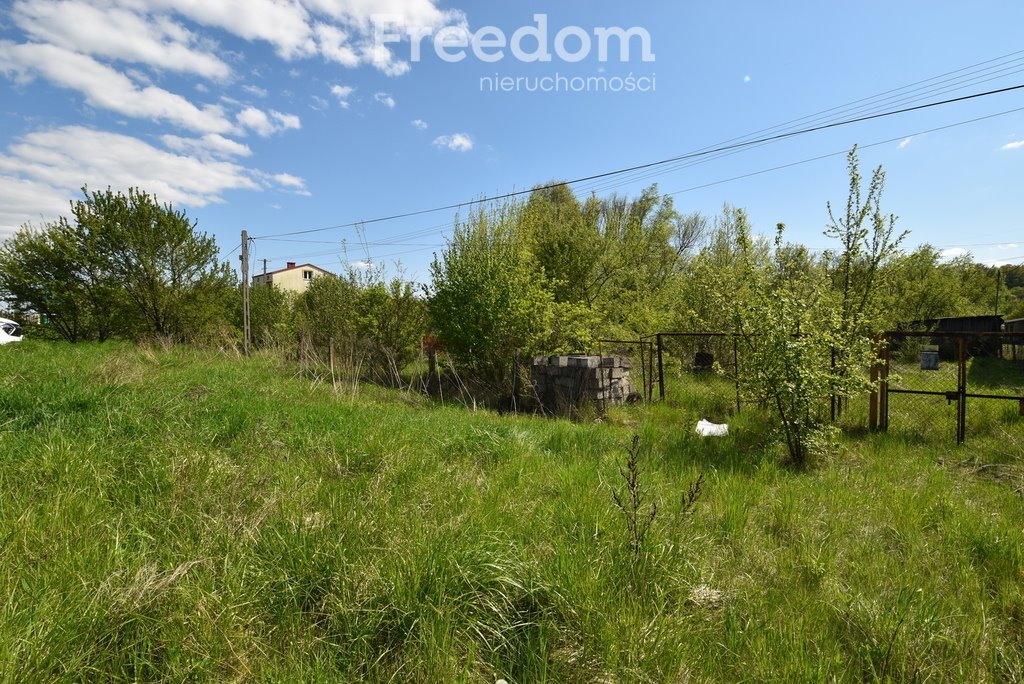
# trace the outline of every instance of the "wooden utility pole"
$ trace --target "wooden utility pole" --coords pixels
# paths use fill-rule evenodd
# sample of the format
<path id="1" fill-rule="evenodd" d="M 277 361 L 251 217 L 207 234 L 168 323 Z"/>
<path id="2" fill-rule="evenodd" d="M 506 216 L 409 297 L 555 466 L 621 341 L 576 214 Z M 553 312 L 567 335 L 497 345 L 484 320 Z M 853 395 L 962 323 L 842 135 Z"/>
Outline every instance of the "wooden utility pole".
<path id="1" fill-rule="evenodd" d="M 267 273 L 267 267 L 269 259 L 265 258 L 262 259 L 263 265 L 263 275 L 265 276 Z"/>
<path id="2" fill-rule="evenodd" d="M 249 261 L 249 238 L 246 230 L 241 230 L 241 252 L 240 256 L 241 264 L 242 290 L 243 324 L 243 335 L 244 339 L 243 346 L 244 352 L 246 356 L 250 355 L 251 326 L 250 319 L 250 296 Z"/>

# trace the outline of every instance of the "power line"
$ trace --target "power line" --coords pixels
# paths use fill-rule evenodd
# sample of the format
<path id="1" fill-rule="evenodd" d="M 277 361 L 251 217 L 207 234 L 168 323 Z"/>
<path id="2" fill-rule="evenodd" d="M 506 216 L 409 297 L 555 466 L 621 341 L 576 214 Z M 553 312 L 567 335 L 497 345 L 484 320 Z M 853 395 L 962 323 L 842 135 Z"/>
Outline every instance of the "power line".
<path id="1" fill-rule="evenodd" d="M 775 140 L 763 143 L 753 144 L 749 147 L 718 154 L 711 158 L 672 164 L 668 168 L 632 174 L 628 178 L 599 182 L 588 187 L 580 187 L 579 189 L 594 192 L 601 192 L 627 184 L 636 182 L 700 164 L 730 156 L 757 147 L 779 142 Z M 951 86 L 947 83 L 917 95 L 900 99 L 885 106 L 922 101 L 929 96 L 948 93 L 1022 72 L 1024 68 L 1015 68 L 1024 65 L 1024 58 L 1019 58 L 1010 73 L 991 76 L 991 72 L 983 74 L 989 78 L 973 78 L 967 82 Z M 849 112 L 872 113 L 883 111 L 883 107 L 877 107 L 878 101 L 870 104 L 855 108 Z M 766 130 L 776 129 L 787 124 L 781 124 Z M 824 117 L 817 117 L 811 121 L 821 121 Z M 824 120 L 839 120 L 834 118 L 824 118 Z M 733 140 L 748 138 L 744 136 Z"/>
<path id="2" fill-rule="evenodd" d="M 874 113 L 884 110 L 879 105 L 887 100 L 902 98 L 891 104 L 902 104 L 908 102 L 919 102 L 931 95 L 952 92 L 1017 73 L 1023 70 L 1015 68 L 1024 64 L 1024 50 L 1019 50 L 876 94 L 765 128 L 696 150 L 696 152 L 707 150 L 711 147 L 749 138 L 760 133 L 794 127 L 790 124 L 838 120 L 836 116 L 824 117 L 820 115 L 829 114 Z M 634 173 L 629 177 L 610 182 L 604 181 L 580 185 L 574 181 L 578 191 L 603 191 L 719 159 L 770 143 L 756 145 L 670 166 L 666 169 L 647 173 Z M 323 230 L 359 225 L 355 223 L 318 229 Z M 429 229 L 417 232 L 417 236 L 437 232 Z M 436 227 L 445 228 L 454 226 L 454 220 Z M 905 96 L 927 88 L 931 89 L 910 97 Z M 389 238 L 393 240 L 412 235 L 403 235 Z M 951 79 L 946 77 L 956 74 L 963 74 Z M 1010 69 L 1016 69 L 1007 74 L 1003 73 Z M 336 244 L 334 240 L 323 244 Z M 917 88 L 920 84 L 931 84 Z"/>
<path id="3" fill-rule="evenodd" d="M 832 152 L 731 177 L 717 180 L 668 193 L 666 195 L 672 196 L 748 178 L 802 165 L 829 158 L 841 156 L 848 154 L 849 149 Z M 897 142 L 909 137 L 924 135 L 954 128 L 977 122 L 1024 111 L 1024 106 L 1000 112 L 911 133 L 906 133 L 895 137 L 858 146 L 861 149 L 868 149 Z M 378 255 L 372 258 L 383 258 L 390 255 Z M 424 250 L 411 250 L 407 253 Z"/>
<path id="4" fill-rule="evenodd" d="M 842 150 L 826 154 L 741 175 L 715 181 L 672 192 L 666 194 L 672 196 L 692 191 L 747 178 L 828 158 L 847 154 L 849 150 Z M 858 146 L 861 149 L 867 149 L 900 141 L 906 138 L 928 134 L 1018 112 L 1024 111 L 1023 107 L 958 122 L 917 132 L 902 135 L 885 140 Z"/>
<path id="5" fill-rule="evenodd" d="M 466 206 L 499 200 L 508 199 L 541 190 L 545 190 L 651 168 L 689 159 L 697 158 L 729 150 L 737 149 L 862 122 L 966 101 L 1024 89 L 1024 84 L 1016 85 L 884 112 L 866 115 L 844 120 L 777 134 L 754 140 L 730 144 L 647 163 L 536 187 L 526 190 L 514 191 L 495 196 L 436 207 L 319 228 L 295 231 L 254 238 L 259 239 L 307 234 L 348 227 L 354 227 L 460 208 Z"/>

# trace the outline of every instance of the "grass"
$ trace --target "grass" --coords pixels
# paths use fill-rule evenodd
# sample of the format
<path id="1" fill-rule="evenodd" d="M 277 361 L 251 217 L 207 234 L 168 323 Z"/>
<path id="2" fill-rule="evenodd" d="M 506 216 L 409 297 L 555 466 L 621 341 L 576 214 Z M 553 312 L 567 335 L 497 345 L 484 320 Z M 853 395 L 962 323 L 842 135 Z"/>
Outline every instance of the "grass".
<path id="1" fill-rule="evenodd" d="M 851 435 L 814 471 L 791 471 L 766 435 L 768 420 L 753 410 L 730 416 L 729 394 L 716 391 L 713 380 L 673 385 L 670 402 L 613 411 L 604 421 L 583 423 L 467 410 L 364 385 L 357 393 L 303 380 L 272 357 L 241 358 L 183 349 L 156 351 L 122 345 L 76 346 L 31 341 L 0 348 L 0 678 L 4 681 L 171 681 L 476 682 L 949 681 L 1010 681 L 1024 679 L 1024 517 L 1016 478 L 1020 444 L 981 436 L 963 448 L 921 434 Z M 612 497 L 633 433 L 641 436 L 640 481 L 659 511 L 637 556 Z M 699 416 L 730 421 L 730 437 L 702 440 L 691 431 Z M 703 494 L 691 511 L 683 512 L 681 497 L 703 472 Z"/>

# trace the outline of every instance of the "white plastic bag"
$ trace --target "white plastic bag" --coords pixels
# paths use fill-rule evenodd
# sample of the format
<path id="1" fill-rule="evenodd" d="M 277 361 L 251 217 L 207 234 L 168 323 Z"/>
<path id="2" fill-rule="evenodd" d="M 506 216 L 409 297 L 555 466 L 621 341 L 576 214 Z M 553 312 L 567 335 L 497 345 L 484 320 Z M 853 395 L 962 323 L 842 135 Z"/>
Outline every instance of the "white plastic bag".
<path id="1" fill-rule="evenodd" d="M 715 437 L 728 436 L 728 424 L 715 424 L 701 418 L 696 427 L 697 434 L 706 437 L 712 436 Z"/>

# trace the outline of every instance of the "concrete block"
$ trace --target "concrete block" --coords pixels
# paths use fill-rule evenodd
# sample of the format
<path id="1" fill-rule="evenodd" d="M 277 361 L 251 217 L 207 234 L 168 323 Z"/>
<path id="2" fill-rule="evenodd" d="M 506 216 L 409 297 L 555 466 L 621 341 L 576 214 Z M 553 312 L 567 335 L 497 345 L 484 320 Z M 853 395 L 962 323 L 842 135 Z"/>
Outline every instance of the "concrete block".
<path id="1" fill-rule="evenodd" d="M 549 365 L 553 367 L 565 367 L 569 365 L 569 357 L 565 356 L 549 356 Z"/>
<path id="2" fill-rule="evenodd" d="M 572 367 L 593 368 L 597 368 L 600 363 L 601 357 L 591 356 L 574 355 L 569 357 L 569 361 L 568 365 Z"/>

